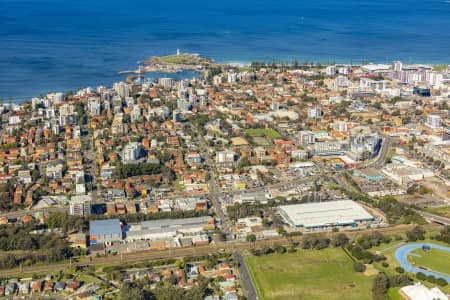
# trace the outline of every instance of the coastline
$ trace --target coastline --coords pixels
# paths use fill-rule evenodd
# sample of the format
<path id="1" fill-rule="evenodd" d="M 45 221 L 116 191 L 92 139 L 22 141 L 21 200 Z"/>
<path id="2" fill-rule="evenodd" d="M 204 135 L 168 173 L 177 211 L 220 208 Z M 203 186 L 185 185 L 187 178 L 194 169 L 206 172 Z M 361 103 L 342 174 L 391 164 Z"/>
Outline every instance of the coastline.
<path id="1" fill-rule="evenodd" d="M 98 80 L 96 82 L 92 82 L 87 79 L 84 81 L 82 86 L 96 87 L 102 85 L 107 85 L 119 81 L 125 81 L 130 76 L 142 75 L 146 77 L 154 78 L 169 77 L 177 77 L 179 76 L 190 79 L 192 74 L 186 75 L 183 76 L 182 72 L 189 71 L 193 73 L 199 73 L 195 68 L 192 66 L 185 69 L 166 69 L 150 68 L 143 72 L 135 72 L 138 70 L 128 70 L 113 72 L 110 76 L 110 82 L 106 79 Z M 51 91 L 64 93 L 70 90 L 74 91 L 77 87 L 73 84 L 71 88 L 57 87 L 51 87 L 46 91 L 42 89 L 37 91 L 33 95 L 21 96 L 17 96 L 11 95 L 12 99 L 12 103 L 20 105 L 34 97 L 39 97 L 39 94 L 45 94 Z M 228 65 L 234 67 L 243 68 L 248 67 L 252 64 L 247 60 L 224 60 L 213 58 L 216 65 Z M 418 61 L 413 61 L 412 64 L 418 64 L 434 66 L 445 66 L 450 65 L 450 60 L 446 63 L 425 63 Z M 349 65 L 351 60 L 350 58 L 347 62 L 343 61 L 334 63 L 337 65 Z M 10 95 L 0 95 L 5 103 Z M 377 61 L 373 61 L 372 64 L 384 64 L 387 62 Z M 353 61 L 353 66 L 362 65 L 357 61 Z M 309 60 L 297 60 L 301 63 Z M 323 62 L 322 67 L 329 63 Z M 281 62 L 284 60 L 279 60 L 275 62 Z M 286 61 L 292 63 L 291 59 Z M 316 61 L 310 60 L 316 63 L 321 61 Z M 255 59 L 254 61 L 264 61 Z M 203 75 L 203 70 L 199 72 Z M 265 62 L 269 62 L 267 59 Z"/>

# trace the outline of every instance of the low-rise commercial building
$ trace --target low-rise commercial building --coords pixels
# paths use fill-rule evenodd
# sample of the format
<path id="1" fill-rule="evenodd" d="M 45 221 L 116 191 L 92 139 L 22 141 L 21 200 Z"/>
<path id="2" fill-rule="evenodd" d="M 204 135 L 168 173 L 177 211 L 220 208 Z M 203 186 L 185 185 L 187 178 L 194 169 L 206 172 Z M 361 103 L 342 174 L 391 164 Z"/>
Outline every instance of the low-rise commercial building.
<path id="1" fill-rule="evenodd" d="M 339 226 L 347 226 L 356 227 L 361 224 L 365 224 L 376 219 L 362 207 L 355 202 L 350 200 L 341 200 L 339 201 L 334 201 L 314 203 L 281 206 L 277 209 L 286 223 L 295 228 L 318 229 Z"/>

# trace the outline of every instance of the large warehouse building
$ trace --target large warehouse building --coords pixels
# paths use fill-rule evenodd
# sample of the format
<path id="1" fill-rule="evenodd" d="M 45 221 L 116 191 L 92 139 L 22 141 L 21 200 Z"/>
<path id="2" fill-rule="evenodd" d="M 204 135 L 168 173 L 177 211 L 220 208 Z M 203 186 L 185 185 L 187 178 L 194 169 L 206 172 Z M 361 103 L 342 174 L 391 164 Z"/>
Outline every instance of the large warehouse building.
<path id="1" fill-rule="evenodd" d="M 154 240 L 170 238 L 180 235 L 185 236 L 195 236 L 210 231 L 215 230 L 215 219 L 209 216 L 202 216 L 204 217 L 199 217 L 180 219 L 167 219 L 146 221 L 128 226 L 125 230 L 125 241 L 148 240 Z"/>
<path id="2" fill-rule="evenodd" d="M 337 226 L 348 226 L 355 227 L 375 220 L 376 219 L 362 207 L 355 202 L 350 200 L 341 200 L 339 201 L 334 201 L 315 203 L 310 203 L 294 205 L 280 206 L 278 210 L 284 221 L 293 227 L 309 229 L 318 229 Z"/>
<path id="3" fill-rule="evenodd" d="M 90 221 L 90 244 L 109 242 L 120 241 L 122 240 L 122 230 L 121 225 L 119 219 L 110 219 L 108 220 L 96 220 Z"/>

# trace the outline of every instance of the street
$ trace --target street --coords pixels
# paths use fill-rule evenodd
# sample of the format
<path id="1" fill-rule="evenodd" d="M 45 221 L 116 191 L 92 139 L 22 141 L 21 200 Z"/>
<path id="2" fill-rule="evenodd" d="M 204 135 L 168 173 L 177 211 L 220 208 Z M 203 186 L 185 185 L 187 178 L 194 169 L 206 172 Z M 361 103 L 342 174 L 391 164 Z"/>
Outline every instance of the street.
<path id="1" fill-rule="evenodd" d="M 237 251 L 236 251 L 234 252 L 233 253 L 235 258 L 238 264 L 238 268 L 242 282 L 247 293 L 247 299 L 252 300 L 257 300 L 258 298 L 254 285 L 244 259 L 241 254 Z"/>

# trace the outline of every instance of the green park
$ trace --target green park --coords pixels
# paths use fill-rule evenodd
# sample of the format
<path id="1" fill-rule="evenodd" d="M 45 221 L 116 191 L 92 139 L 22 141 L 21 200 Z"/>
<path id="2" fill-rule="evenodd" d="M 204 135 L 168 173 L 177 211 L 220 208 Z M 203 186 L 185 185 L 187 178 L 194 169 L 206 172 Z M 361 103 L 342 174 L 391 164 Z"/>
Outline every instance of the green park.
<path id="1" fill-rule="evenodd" d="M 355 272 L 353 268 L 353 263 L 350 257 L 340 248 L 330 248 L 322 250 L 300 250 L 294 253 L 276 254 L 272 254 L 264 256 L 252 256 L 247 259 L 248 266 L 258 294 L 260 299 L 341 299 L 356 300 L 371 299 L 370 291 L 372 283 L 371 277 Z"/>

